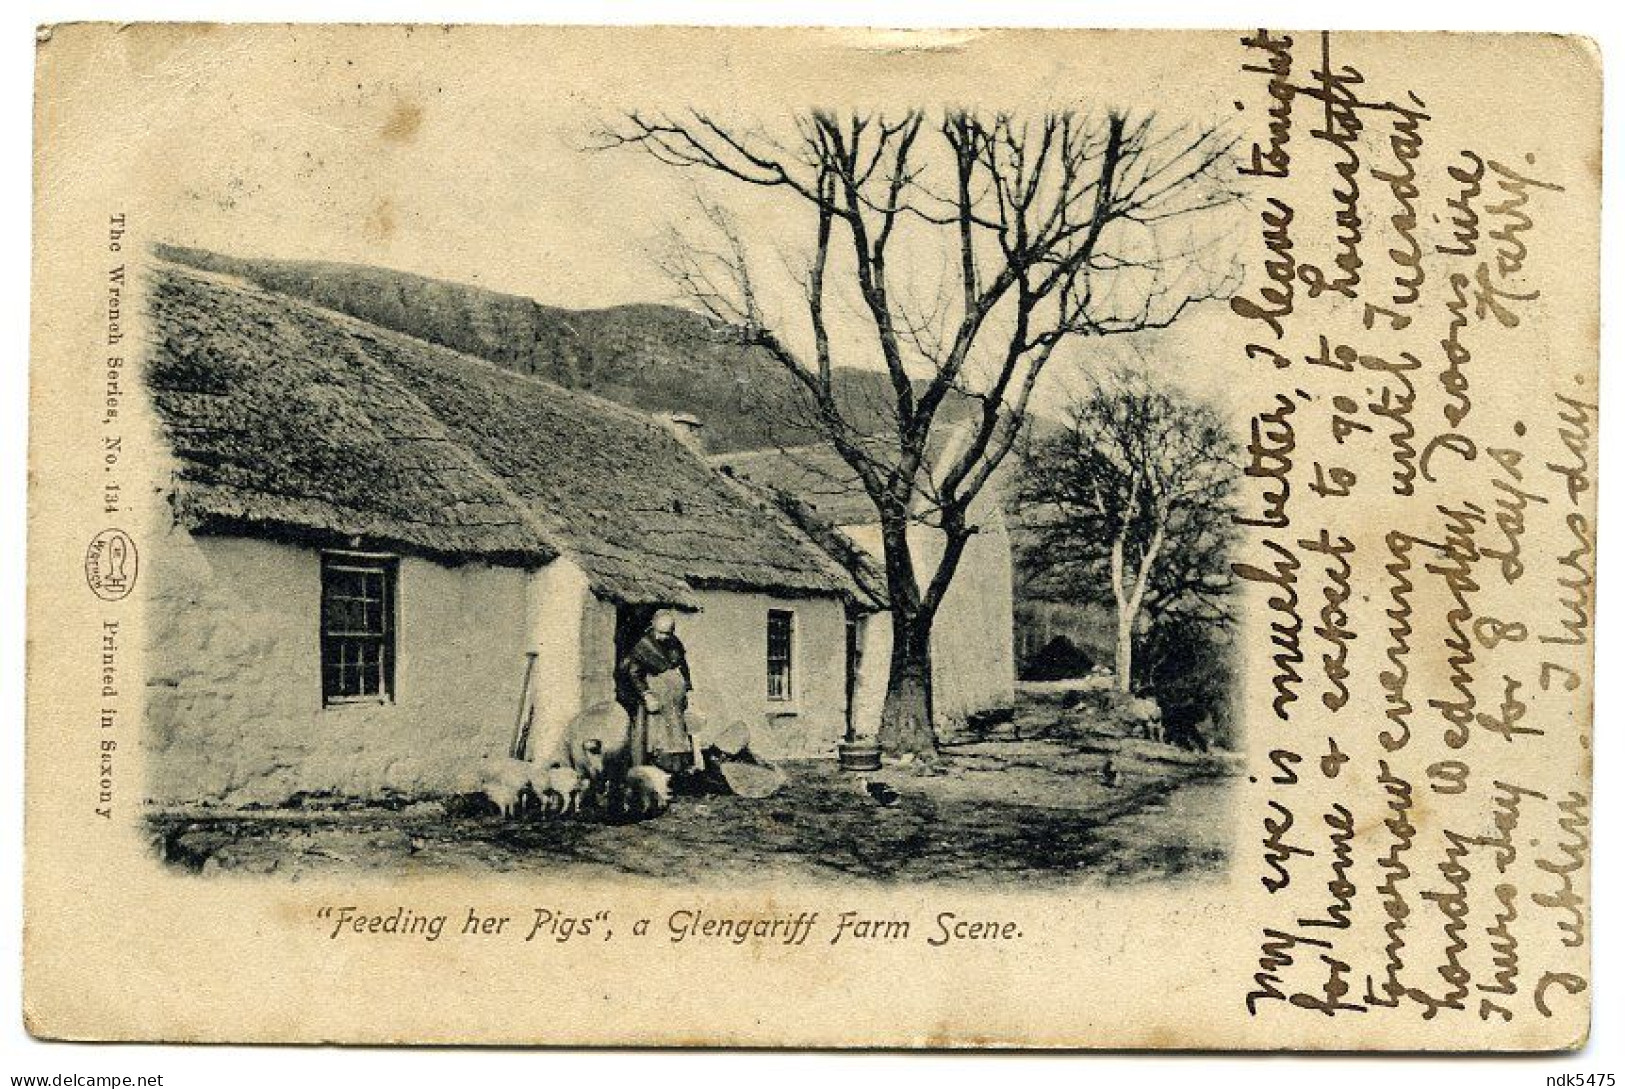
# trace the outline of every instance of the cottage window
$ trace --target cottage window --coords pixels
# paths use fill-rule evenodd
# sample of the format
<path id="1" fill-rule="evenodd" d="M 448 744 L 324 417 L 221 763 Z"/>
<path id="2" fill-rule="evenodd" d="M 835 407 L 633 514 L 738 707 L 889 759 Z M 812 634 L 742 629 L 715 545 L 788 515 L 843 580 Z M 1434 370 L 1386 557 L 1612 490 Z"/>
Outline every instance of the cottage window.
<path id="1" fill-rule="evenodd" d="M 395 647 L 395 602 L 396 560 L 390 557 L 331 554 L 322 557 L 321 640 L 323 704 L 351 702 L 384 702 L 393 698 Z"/>
<path id="2" fill-rule="evenodd" d="M 767 618 L 767 661 L 768 699 L 772 701 L 790 701 L 793 697 L 793 661 L 794 613 L 787 610 L 769 610 Z"/>

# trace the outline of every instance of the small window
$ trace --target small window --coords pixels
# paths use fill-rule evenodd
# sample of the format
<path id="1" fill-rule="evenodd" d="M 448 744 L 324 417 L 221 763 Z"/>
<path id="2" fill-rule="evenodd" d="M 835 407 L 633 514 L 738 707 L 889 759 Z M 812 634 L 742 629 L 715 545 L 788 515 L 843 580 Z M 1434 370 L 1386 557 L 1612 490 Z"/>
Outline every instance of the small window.
<path id="1" fill-rule="evenodd" d="M 351 702 L 386 702 L 393 698 L 396 561 L 392 558 L 335 554 L 322 557 L 321 644 L 323 704 Z"/>
<path id="2" fill-rule="evenodd" d="M 768 699 L 772 701 L 790 701 L 793 697 L 793 663 L 794 613 L 787 610 L 769 610 L 767 620 L 767 659 Z"/>

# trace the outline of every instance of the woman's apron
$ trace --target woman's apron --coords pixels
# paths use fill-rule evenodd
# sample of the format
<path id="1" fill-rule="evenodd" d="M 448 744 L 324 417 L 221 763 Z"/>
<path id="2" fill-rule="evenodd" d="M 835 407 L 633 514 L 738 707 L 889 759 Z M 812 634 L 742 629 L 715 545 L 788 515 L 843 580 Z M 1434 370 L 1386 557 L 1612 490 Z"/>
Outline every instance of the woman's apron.
<path id="1" fill-rule="evenodd" d="M 647 678 L 646 691 L 660 703 L 660 711 L 649 712 L 646 706 L 640 709 L 641 731 L 644 751 L 651 757 L 692 756 L 691 742 L 686 723 L 686 711 L 688 696 L 687 683 L 681 670 L 674 668 Z"/>

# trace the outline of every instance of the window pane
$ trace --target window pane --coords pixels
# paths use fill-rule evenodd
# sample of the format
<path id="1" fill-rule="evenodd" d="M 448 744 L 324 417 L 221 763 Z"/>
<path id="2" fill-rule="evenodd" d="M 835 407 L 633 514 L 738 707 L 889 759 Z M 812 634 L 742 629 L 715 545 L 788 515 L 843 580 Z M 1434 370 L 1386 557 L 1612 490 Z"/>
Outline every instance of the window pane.
<path id="1" fill-rule="evenodd" d="M 361 694 L 372 695 L 378 694 L 380 690 L 380 679 L 379 670 L 380 658 L 378 652 L 380 648 L 375 644 L 358 644 L 358 656 L 360 663 L 358 689 Z"/>
<path id="2" fill-rule="evenodd" d="M 388 606 L 386 577 L 382 571 L 359 571 L 346 568 L 328 568 L 323 599 L 323 630 L 331 634 L 384 634 Z"/>
<path id="3" fill-rule="evenodd" d="M 362 596 L 363 580 L 363 573 L 354 569 L 334 567 L 329 569 L 328 575 L 329 579 L 328 586 L 330 595 L 354 599 Z"/>
<path id="4" fill-rule="evenodd" d="M 362 603 L 353 599 L 338 597 L 328 597 L 325 625 L 329 633 L 345 633 L 365 630 L 366 622 Z"/>
<path id="5" fill-rule="evenodd" d="M 347 640 L 342 643 L 345 675 L 344 694 L 352 696 L 360 694 L 360 687 L 359 652 L 355 644 Z"/>

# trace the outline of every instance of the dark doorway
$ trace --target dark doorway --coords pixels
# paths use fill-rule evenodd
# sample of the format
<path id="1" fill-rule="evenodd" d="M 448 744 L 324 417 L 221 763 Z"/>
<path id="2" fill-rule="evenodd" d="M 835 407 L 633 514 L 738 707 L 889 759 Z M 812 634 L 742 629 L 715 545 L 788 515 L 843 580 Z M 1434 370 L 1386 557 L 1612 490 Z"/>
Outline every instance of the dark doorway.
<path id="1" fill-rule="evenodd" d="M 626 655 L 648 629 L 659 606 L 653 605 L 632 605 L 622 604 L 617 607 L 614 643 L 614 654 L 617 701 L 626 709 L 629 716 L 635 716 L 640 702 L 637 693 L 628 691 L 619 666 Z"/>
<path id="2" fill-rule="evenodd" d="M 616 658 L 618 662 L 648 629 L 655 613 L 661 607 L 654 605 L 623 605 L 617 607 L 615 642 Z"/>

